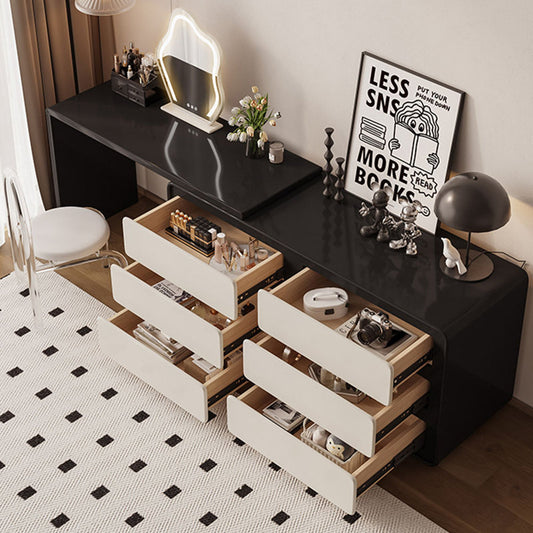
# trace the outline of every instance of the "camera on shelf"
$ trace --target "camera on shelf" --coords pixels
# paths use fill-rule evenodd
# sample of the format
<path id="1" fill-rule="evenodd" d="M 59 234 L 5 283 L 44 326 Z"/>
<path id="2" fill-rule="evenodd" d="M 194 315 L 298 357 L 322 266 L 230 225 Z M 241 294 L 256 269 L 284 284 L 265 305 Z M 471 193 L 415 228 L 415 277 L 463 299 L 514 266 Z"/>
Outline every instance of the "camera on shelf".
<path id="1" fill-rule="evenodd" d="M 394 330 L 387 314 L 380 311 L 374 311 L 368 308 L 365 308 L 361 310 L 358 324 L 359 328 L 356 335 L 359 342 L 364 345 L 374 345 L 384 346 L 388 344 L 392 337 Z"/>

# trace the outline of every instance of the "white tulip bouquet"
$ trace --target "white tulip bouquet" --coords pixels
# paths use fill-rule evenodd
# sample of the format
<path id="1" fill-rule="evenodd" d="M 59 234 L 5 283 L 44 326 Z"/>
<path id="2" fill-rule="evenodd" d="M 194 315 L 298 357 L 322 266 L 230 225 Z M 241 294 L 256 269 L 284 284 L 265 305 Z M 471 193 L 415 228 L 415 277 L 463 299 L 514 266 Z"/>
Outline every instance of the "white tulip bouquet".
<path id="1" fill-rule="evenodd" d="M 234 141 L 247 142 L 252 152 L 251 157 L 257 157 L 260 152 L 264 153 L 264 147 L 268 139 L 267 133 L 262 128 L 268 123 L 272 126 L 276 126 L 276 120 L 282 117 L 278 111 L 275 112 L 270 109 L 268 95 L 262 96 L 257 86 L 252 86 L 253 97 L 247 95 L 239 101 L 240 107 L 234 107 L 231 112 L 231 116 L 228 121 L 230 126 L 235 126 L 235 130 L 227 134 L 228 141 Z"/>

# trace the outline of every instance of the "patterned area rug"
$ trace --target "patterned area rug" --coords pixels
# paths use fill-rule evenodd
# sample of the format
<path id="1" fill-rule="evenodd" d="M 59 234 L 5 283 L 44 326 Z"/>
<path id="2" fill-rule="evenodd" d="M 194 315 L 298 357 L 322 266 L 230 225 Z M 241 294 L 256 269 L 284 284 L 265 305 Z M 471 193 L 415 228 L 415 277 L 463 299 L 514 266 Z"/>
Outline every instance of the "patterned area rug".
<path id="1" fill-rule="evenodd" d="M 210 422 L 202 424 L 103 355 L 97 346 L 96 316 L 110 317 L 111 310 L 55 273 L 41 276 L 43 307 L 47 314 L 44 333 L 34 332 L 27 293 L 17 286 L 13 274 L 0 280 L 0 531 L 9 533 L 58 531 L 118 533 L 128 531 L 157 533 L 172 532 L 358 532 L 431 533 L 443 530 L 377 486 L 361 498 L 357 514 L 348 516 L 230 434 L 226 428 L 224 404 L 212 409 Z"/>

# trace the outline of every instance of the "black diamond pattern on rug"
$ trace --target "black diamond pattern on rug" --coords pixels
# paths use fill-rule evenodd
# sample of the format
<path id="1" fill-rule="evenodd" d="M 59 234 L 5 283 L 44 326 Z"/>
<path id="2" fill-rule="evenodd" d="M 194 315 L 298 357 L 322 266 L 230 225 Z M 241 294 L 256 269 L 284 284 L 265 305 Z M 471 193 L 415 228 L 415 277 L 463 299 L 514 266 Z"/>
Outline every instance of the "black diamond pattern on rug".
<path id="1" fill-rule="evenodd" d="M 92 331 L 92 329 L 87 326 L 83 326 L 83 327 L 79 329 L 76 331 L 80 336 L 84 336 L 86 335 Z"/>
<path id="2" fill-rule="evenodd" d="M 143 516 L 136 512 L 135 513 L 128 517 L 125 521 L 129 526 L 134 527 L 144 520 Z"/>
<path id="3" fill-rule="evenodd" d="M 19 293 L 20 295 L 24 297 L 28 297 L 29 295 L 29 288 L 27 288 L 25 289 Z"/>
<path id="4" fill-rule="evenodd" d="M 15 416 L 12 412 L 8 411 L 6 411 L 0 415 L 0 421 L 1 423 L 5 423 L 15 417 Z"/>
<path id="5" fill-rule="evenodd" d="M 65 524 L 70 520 L 68 516 L 67 516 L 63 513 L 62 513 L 51 520 L 51 522 L 56 528 L 59 528 Z"/>
<path id="6" fill-rule="evenodd" d="M 109 435 L 107 434 L 103 436 L 96 441 L 101 447 L 105 447 L 114 441 L 114 439 Z"/>
<path id="7" fill-rule="evenodd" d="M 44 437 L 42 437 L 42 436 L 38 434 L 36 435 L 27 441 L 27 445 L 28 443 L 31 447 L 35 447 L 45 441 Z"/>
<path id="8" fill-rule="evenodd" d="M 51 392 L 48 388 L 44 388 L 36 393 L 35 395 L 41 400 L 47 397 L 52 394 L 52 390 Z"/>
<path id="9" fill-rule="evenodd" d="M 135 472 L 138 472 L 142 469 L 148 465 L 143 461 L 140 459 L 130 465 L 129 468 Z"/>
<path id="10" fill-rule="evenodd" d="M 245 483 L 244 485 L 235 491 L 235 494 L 242 498 L 246 497 L 247 495 L 251 493 L 253 489 L 247 485 Z"/>
<path id="11" fill-rule="evenodd" d="M 216 519 L 217 521 L 217 516 L 210 512 L 208 512 L 198 520 L 206 526 L 208 526 L 214 522 Z"/>
<path id="12" fill-rule="evenodd" d="M 136 422 L 140 423 L 147 419 L 150 415 L 144 411 L 140 411 L 140 412 L 136 414 L 132 417 Z"/>
<path id="13" fill-rule="evenodd" d="M 278 512 L 275 516 L 270 519 L 278 525 L 280 525 L 290 518 L 290 516 L 286 513 L 283 511 Z"/>
<path id="14" fill-rule="evenodd" d="M 353 513 L 355 514 L 348 515 L 348 514 L 343 517 L 343 521 L 344 520 L 350 524 L 354 524 L 361 516 L 358 512 Z"/>
<path id="15" fill-rule="evenodd" d="M 208 459 L 200 465 L 199 465 L 201 469 L 202 469 L 206 472 L 210 471 L 212 469 L 216 466 L 217 466 L 217 463 L 211 459 Z"/>
<path id="16" fill-rule="evenodd" d="M 6 374 L 10 376 L 11 377 L 15 377 L 22 373 L 23 371 L 20 367 L 16 367 L 6 372 Z"/>
<path id="17" fill-rule="evenodd" d="M 82 416 L 83 415 L 76 410 L 72 412 L 65 416 L 66 420 L 72 423 L 82 417 Z"/>
<path id="18" fill-rule="evenodd" d="M 312 489 L 309 487 L 308 487 L 305 492 L 312 497 L 315 497 L 317 494 L 317 492 Z"/>
<path id="19" fill-rule="evenodd" d="M 24 500 L 26 500 L 38 492 L 31 486 L 29 486 L 18 492 L 18 496 L 22 498 Z"/>
<path id="20" fill-rule="evenodd" d="M 241 446 L 242 446 L 246 443 L 240 439 L 236 437 L 236 438 L 233 439 L 233 441 L 236 445 Z"/>
<path id="21" fill-rule="evenodd" d="M 182 438 L 180 437 L 176 434 L 175 434 L 164 441 L 171 447 L 173 447 L 182 442 Z"/>
<path id="22" fill-rule="evenodd" d="M 25 326 L 15 331 L 15 334 L 21 337 L 31 331 L 30 330 L 30 329 Z"/>
<path id="23" fill-rule="evenodd" d="M 58 469 L 65 473 L 73 469 L 76 465 L 76 463 L 72 460 L 70 459 L 66 461 L 58 466 Z"/>
<path id="24" fill-rule="evenodd" d="M 173 498 L 181 492 L 181 489 L 176 486 L 177 485 L 172 485 L 164 491 L 164 493 L 167 497 L 171 499 Z"/>
<path id="25" fill-rule="evenodd" d="M 47 356 L 50 356 L 59 351 L 58 350 L 55 346 L 54 346 L 52 345 L 41 352 Z"/>
<path id="26" fill-rule="evenodd" d="M 273 462 L 271 462 L 268 466 L 275 471 L 278 471 L 282 468 Z"/>
<path id="27" fill-rule="evenodd" d="M 209 422 L 215 418 L 216 418 L 216 414 L 213 412 L 209 410 L 208 413 L 208 418 L 207 422 Z"/>
<path id="28" fill-rule="evenodd" d="M 71 371 L 71 374 L 75 376 L 75 377 L 79 377 L 88 372 L 88 371 L 85 367 L 81 366 L 78 367 Z"/>
<path id="29" fill-rule="evenodd" d="M 108 488 L 103 485 L 101 485 L 96 489 L 91 492 L 91 494 L 94 498 L 98 500 L 110 492 Z"/>
<path id="30" fill-rule="evenodd" d="M 56 308 L 50 311 L 49 310 L 49 315 L 53 316 L 51 317 L 56 317 L 65 312 L 61 309 L 62 308 L 57 307 Z"/>
<path id="31" fill-rule="evenodd" d="M 116 389 L 110 388 L 105 391 L 101 393 L 101 396 L 108 400 L 110 399 L 119 393 L 115 390 Z"/>

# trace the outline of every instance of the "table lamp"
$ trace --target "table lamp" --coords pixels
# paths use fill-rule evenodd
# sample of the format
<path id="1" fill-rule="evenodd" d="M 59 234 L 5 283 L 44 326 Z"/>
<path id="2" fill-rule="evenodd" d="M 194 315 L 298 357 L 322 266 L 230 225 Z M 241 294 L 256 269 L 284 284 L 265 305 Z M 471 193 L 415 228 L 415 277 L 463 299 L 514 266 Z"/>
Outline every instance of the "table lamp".
<path id="1" fill-rule="evenodd" d="M 511 215 L 510 200 L 505 190 L 499 182 L 487 175 L 477 172 L 467 172 L 454 177 L 444 184 L 437 196 L 435 202 L 435 212 L 439 220 L 454 229 L 468 232 L 467 249 L 458 250 L 468 271 L 461 276 L 455 268 L 447 268 L 444 256 L 440 262 L 440 268 L 448 276 L 463 281 L 479 281 L 490 276 L 494 268 L 492 260 L 484 253 L 470 250 L 471 232 L 486 232 L 498 229 L 505 225 L 509 220 Z"/>

